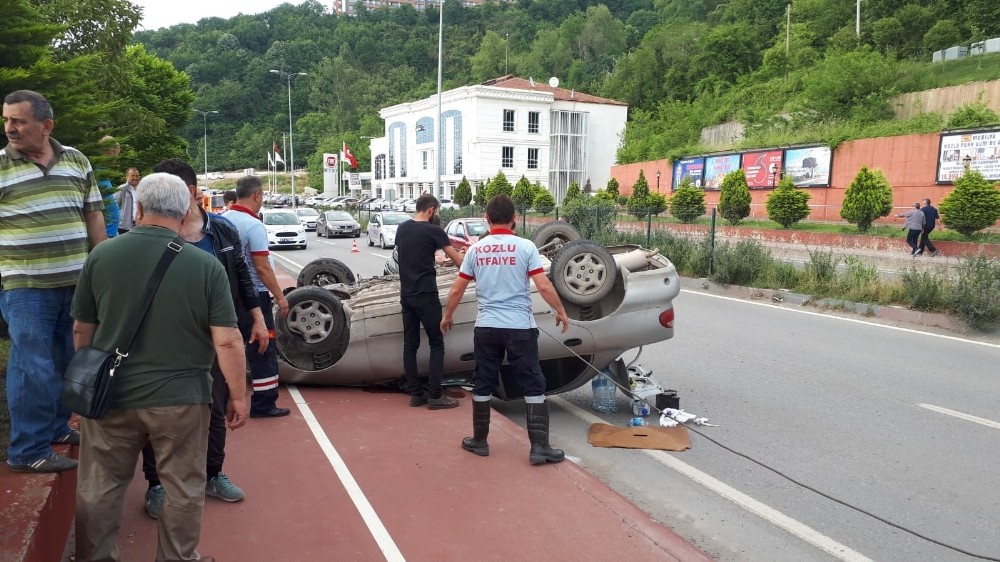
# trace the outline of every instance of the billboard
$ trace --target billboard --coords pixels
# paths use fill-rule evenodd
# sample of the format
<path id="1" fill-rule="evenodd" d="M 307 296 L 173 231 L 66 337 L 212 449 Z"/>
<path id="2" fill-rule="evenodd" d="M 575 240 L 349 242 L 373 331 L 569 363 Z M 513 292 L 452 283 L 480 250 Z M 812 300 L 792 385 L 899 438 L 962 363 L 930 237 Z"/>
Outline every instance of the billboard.
<path id="1" fill-rule="evenodd" d="M 742 155 L 742 165 L 748 185 L 751 189 L 775 187 L 780 180 L 782 172 L 782 166 L 783 150 L 770 150 L 766 151 L 747 152 Z"/>
<path id="2" fill-rule="evenodd" d="M 813 146 L 785 150 L 784 164 L 785 168 L 785 174 L 791 178 L 797 187 L 829 187 L 832 155 L 832 151 L 827 146 Z"/>
<path id="3" fill-rule="evenodd" d="M 705 189 L 720 189 L 725 175 L 733 171 L 740 169 L 740 154 L 729 154 L 731 155 L 712 156 L 705 158 L 704 175 L 704 183 Z"/>
<path id="4" fill-rule="evenodd" d="M 987 179 L 991 181 L 1000 180 L 1000 130 L 986 130 L 977 132 L 955 133 L 942 133 L 940 142 L 938 168 L 936 182 L 941 183 L 951 183 L 962 175 L 968 157 L 969 169 L 978 171 Z"/>
<path id="5" fill-rule="evenodd" d="M 674 163 L 674 168 L 672 189 L 676 190 L 685 178 L 690 178 L 693 183 L 696 187 L 703 187 L 703 175 L 705 159 L 701 157 L 696 158 L 684 158 Z"/>

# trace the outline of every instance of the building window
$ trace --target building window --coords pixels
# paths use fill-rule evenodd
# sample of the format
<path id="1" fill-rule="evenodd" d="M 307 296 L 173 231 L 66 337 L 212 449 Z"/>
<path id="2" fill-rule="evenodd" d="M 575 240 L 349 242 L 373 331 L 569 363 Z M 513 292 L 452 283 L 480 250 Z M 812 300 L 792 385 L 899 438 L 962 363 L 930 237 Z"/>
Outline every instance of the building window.
<path id="1" fill-rule="evenodd" d="M 540 127 L 540 112 L 533 111 L 528 113 L 528 133 L 539 133 Z"/>
<path id="2" fill-rule="evenodd" d="M 510 146 L 502 146 L 502 151 L 501 168 L 514 168 L 514 147 Z"/>
<path id="3" fill-rule="evenodd" d="M 423 170 L 427 170 L 432 169 L 433 151 L 429 150 L 424 150 L 426 151 L 421 151 L 421 162 Z"/>
<path id="4" fill-rule="evenodd" d="M 513 132 L 515 129 L 515 110 L 504 109 L 503 112 L 503 131 L 508 132 Z"/>
<path id="5" fill-rule="evenodd" d="M 434 135 L 434 128 L 433 119 L 425 117 L 418 120 L 415 127 L 416 134 L 415 135 L 415 140 L 417 144 L 429 143 L 433 141 Z"/>
<path id="6" fill-rule="evenodd" d="M 538 169 L 539 149 L 537 148 L 528 148 L 528 161 L 527 165 L 528 169 Z"/>

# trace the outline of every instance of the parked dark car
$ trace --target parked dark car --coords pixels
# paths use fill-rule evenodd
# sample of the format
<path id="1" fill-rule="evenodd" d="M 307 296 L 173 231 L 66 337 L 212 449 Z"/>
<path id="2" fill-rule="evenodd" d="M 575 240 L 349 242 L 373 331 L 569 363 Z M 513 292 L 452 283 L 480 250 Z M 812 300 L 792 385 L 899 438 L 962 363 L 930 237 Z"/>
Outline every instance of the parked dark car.
<path id="1" fill-rule="evenodd" d="M 331 211 L 321 213 L 316 222 L 316 232 L 318 237 L 324 237 L 331 238 L 337 236 L 348 236 L 357 238 L 360 237 L 360 225 L 356 219 L 349 213 L 345 211 Z"/>

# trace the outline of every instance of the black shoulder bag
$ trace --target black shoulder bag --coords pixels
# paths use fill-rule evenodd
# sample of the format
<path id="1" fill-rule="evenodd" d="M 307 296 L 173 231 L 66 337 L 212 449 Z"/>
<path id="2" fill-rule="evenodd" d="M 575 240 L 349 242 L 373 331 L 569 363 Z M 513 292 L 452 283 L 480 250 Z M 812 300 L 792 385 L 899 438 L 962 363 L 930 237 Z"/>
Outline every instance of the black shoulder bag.
<path id="1" fill-rule="evenodd" d="M 92 346 L 86 346 L 77 350 L 65 373 L 61 397 L 62 405 L 70 410 L 90 419 L 103 419 L 109 411 L 114 397 L 114 376 L 123 359 L 128 356 L 131 347 L 154 298 L 161 280 L 172 261 L 185 245 L 183 239 L 177 237 L 169 242 L 148 283 L 143 297 L 144 303 L 140 314 L 132 316 L 131 334 L 123 348 L 116 348 L 113 353 L 101 350 Z"/>

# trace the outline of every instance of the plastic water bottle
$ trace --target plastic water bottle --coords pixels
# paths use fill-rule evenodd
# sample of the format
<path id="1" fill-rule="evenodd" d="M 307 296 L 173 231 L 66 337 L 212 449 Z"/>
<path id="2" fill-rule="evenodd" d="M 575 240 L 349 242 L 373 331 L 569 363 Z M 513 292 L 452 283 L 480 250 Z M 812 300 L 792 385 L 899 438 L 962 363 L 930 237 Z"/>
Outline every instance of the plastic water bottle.
<path id="1" fill-rule="evenodd" d="M 651 412 L 650 406 L 646 401 L 637 398 L 632 400 L 632 410 L 634 415 L 643 417 L 648 416 Z"/>
<path id="2" fill-rule="evenodd" d="M 640 416 L 637 416 L 630 419 L 627 426 L 634 427 L 644 427 L 648 426 L 648 421 L 644 418 Z"/>
<path id="3" fill-rule="evenodd" d="M 604 413 L 612 413 L 617 411 L 616 394 L 616 387 L 610 379 L 603 375 L 599 375 L 592 379 L 592 387 L 593 399 L 592 408 L 596 411 Z"/>

